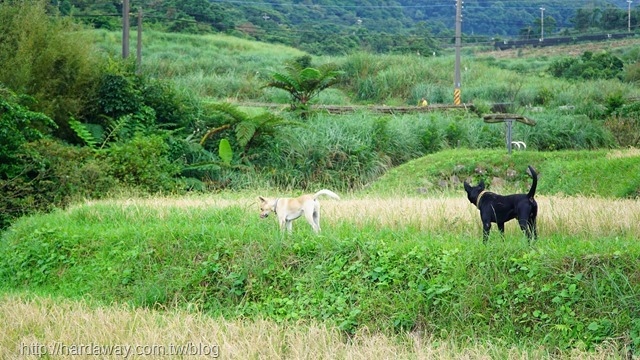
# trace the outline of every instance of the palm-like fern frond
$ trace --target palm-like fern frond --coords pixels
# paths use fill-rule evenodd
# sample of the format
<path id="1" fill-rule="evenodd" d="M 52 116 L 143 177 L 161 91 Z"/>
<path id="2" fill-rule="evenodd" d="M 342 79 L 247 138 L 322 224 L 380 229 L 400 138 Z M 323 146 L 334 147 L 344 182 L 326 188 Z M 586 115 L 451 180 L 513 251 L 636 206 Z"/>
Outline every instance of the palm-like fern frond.
<path id="1" fill-rule="evenodd" d="M 81 123 L 75 119 L 71 119 L 68 123 L 70 127 L 80 139 L 82 139 L 85 143 L 85 144 L 94 149 L 96 148 L 98 142 L 88 129 Z"/>
<path id="2" fill-rule="evenodd" d="M 291 97 L 291 102 L 292 110 L 300 106 L 304 107 L 316 96 L 322 91 L 331 86 L 337 84 L 340 80 L 339 76 L 341 73 L 335 64 L 324 64 L 317 68 L 309 67 L 304 67 L 295 61 L 286 66 L 287 73 L 275 72 L 271 74 L 272 80 L 265 85 L 265 87 L 272 87 L 287 91 Z"/>
<path id="3" fill-rule="evenodd" d="M 251 121 L 243 121 L 245 122 L 238 123 L 235 128 L 235 133 L 238 144 L 242 148 L 246 147 L 253 137 L 255 135 L 257 126 L 255 122 Z"/>

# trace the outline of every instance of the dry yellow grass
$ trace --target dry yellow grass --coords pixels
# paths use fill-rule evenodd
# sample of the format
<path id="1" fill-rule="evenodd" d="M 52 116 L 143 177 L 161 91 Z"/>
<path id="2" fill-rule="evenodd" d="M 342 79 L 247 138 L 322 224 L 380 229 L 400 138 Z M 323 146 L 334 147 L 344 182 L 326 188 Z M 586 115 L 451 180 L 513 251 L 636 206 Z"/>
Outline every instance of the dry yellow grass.
<path id="1" fill-rule="evenodd" d="M 640 157 L 640 149 L 634 148 L 627 148 L 629 149 L 619 150 L 612 150 L 607 154 L 607 158 L 612 159 L 618 158 L 635 157 Z"/>
<path id="2" fill-rule="evenodd" d="M 446 228 L 448 232 L 466 234 L 480 234 L 481 228 L 478 211 L 464 196 L 454 197 L 445 196 L 426 198 L 411 197 L 399 198 L 344 198 L 340 200 L 321 200 L 322 224 L 348 223 L 358 227 L 372 224 L 379 227 L 399 227 L 413 226 L 424 231 L 438 232 Z M 536 196 L 539 206 L 538 224 L 540 236 L 582 236 L 589 238 L 611 236 L 622 236 L 640 233 L 640 199 L 610 199 L 591 197 Z M 248 214 L 255 214 L 257 222 L 258 207 L 255 198 L 247 196 L 231 199 L 219 195 L 215 196 L 187 198 L 162 198 L 111 200 L 100 202 L 120 206 L 129 210 L 151 208 L 159 212 L 155 216 L 162 216 L 173 208 L 200 210 L 205 209 L 232 206 L 239 206 L 247 210 Z M 516 221 L 510 221 L 506 227 L 507 234 L 520 232 Z"/>
<path id="3" fill-rule="evenodd" d="M 492 359 L 537 359 L 551 357 L 540 348 L 526 349 L 469 341 L 461 344 L 445 341 L 435 341 L 430 335 L 412 334 L 395 337 L 361 332 L 348 341 L 339 331 L 316 324 L 278 324 L 268 321 L 227 320 L 184 311 L 163 312 L 144 309 L 134 309 L 124 306 L 103 307 L 89 306 L 86 302 L 17 295 L 0 296 L 0 323 L 4 324 L 0 336 L 0 359 L 37 359 L 35 353 L 47 351 L 53 359 L 205 359 L 217 357 L 223 359 Z M 579 359 L 612 359 L 616 351 L 605 346 L 593 352 L 574 351 L 555 354 L 554 358 Z M 120 349 L 129 356 L 88 354 L 97 347 L 111 346 L 112 351 Z M 188 345 L 191 355 L 168 355 L 171 349 Z"/>

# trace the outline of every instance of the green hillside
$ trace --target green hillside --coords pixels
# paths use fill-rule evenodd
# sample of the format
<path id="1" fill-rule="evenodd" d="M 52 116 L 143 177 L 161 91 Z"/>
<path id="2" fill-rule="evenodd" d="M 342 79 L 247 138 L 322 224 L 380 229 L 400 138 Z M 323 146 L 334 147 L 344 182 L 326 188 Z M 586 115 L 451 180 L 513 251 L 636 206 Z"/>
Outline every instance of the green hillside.
<path id="1" fill-rule="evenodd" d="M 454 35 L 456 10 L 454 0 L 437 0 L 421 3 L 403 0 L 344 3 L 332 0 L 324 0 L 311 3 L 301 2 L 294 3 L 276 0 L 264 3 L 202 0 L 164 1 L 139 0 L 131 2 L 131 13 L 136 14 L 142 8 L 144 26 L 167 31 L 197 33 L 216 32 L 230 34 L 265 42 L 286 44 L 316 55 L 341 55 L 362 50 L 378 53 L 412 54 L 417 52 L 429 54 L 451 44 Z M 625 1 L 598 0 L 586 3 L 555 0 L 522 2 L 512 1 L 495 2 L 484 0 L 470 0 L 465 2 L 462 11 L 463 20 L 462 33 L 464 44 L 481 43 L 490 44 L 496 39 L 512 38 L 538 39 L 543 26 L 546 37 L 599 33 L 626 32 L 630 19 L 632 28 L 637 28 L 638 8 L 633 4 L 629 15 Z M 118 29 L 121 25 L 118 15 L 122 13 L 122 3 L 107 1 L 90 2 L 74 0 L 51 1 L 52 12 L 73 16 L 95 27 L 111 30 Z M 546 9 L 542 14 L 540 8 Z"/>
<path id="2" fill-rule="evenodd" d="M 390 170 L 365 190 L 369 194 L 387 193 L 397 195 L 414 195 L 420 192 L 436 192 L 461 191 L 461 181 L 469 180 L 474 183 L 483 178 L 491 190 L 493 181 L 495 191 L 513 191 L 526 192 L 530 179 L 526 172 L 527 166 L 531 165 L 539 172 L 539 182 L 537 193 L 542 195 L 595 196 L 614 198 L 634 198 L 640 196 L 640 152 L 633 150 L 610 151 L 606 150 L 545 152 L 533 151 L 515 151 L 511 156 L 504 150 L 475 151 L 471 150 L 448 150 L 416 159 Z"/>

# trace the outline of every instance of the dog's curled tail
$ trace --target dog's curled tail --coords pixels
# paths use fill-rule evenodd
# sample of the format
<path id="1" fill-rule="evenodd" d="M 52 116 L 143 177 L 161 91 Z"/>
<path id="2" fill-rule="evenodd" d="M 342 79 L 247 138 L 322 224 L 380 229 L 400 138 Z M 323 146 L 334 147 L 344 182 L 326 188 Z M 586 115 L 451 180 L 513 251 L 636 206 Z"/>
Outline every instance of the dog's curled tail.
<path id="1" fill-rule="evenodd" d="M 531 187 L 527 195 L 529 197 L 528 198 L 532 199 L 535 195 L 536 190 L 537 186 L 537 181 L 538 179 L 537 174 L 532 166 L 529 165 L 528 168 L 533 179 Z"/>
<path id="2" fill-rule="evenodd" d="M 320 196 L 322 195 L 326 195 L 334 199 L 338 199 L 339 201 L 340 197 L 338 195 L 331 191 L 326 189 L 322 189 L 314 194 L 314 199 L 316 199 Z"/>

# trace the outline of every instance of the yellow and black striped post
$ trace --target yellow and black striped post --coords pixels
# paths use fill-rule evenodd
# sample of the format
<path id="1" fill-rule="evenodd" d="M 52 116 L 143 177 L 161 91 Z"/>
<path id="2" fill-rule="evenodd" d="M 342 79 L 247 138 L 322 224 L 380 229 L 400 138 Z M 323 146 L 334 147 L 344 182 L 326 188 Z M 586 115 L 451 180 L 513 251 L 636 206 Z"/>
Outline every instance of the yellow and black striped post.
<path id="1" fill-rule="evenodd" d="M 460 105 L 461 103 L 461 92 L 460 88 L 455 88 L 454 91 L 454 105 Z"/>

